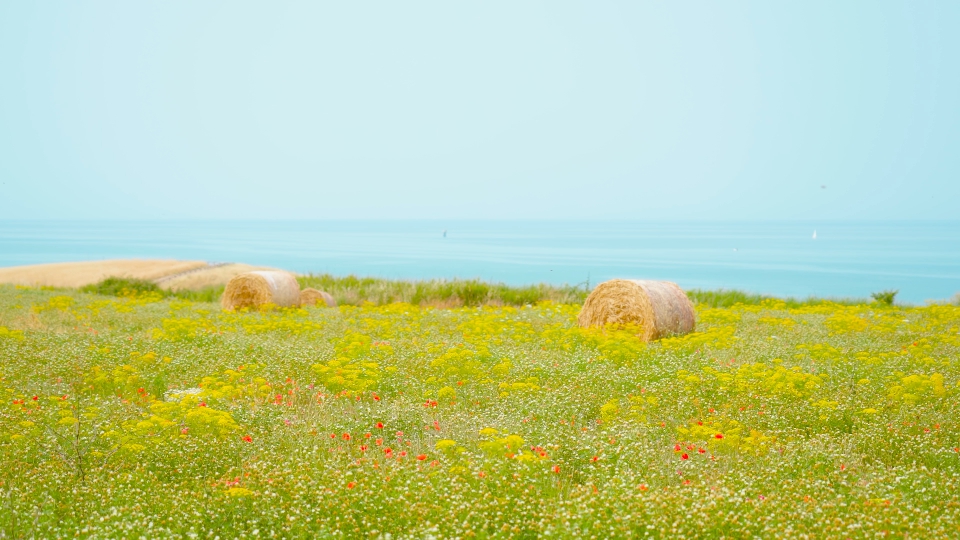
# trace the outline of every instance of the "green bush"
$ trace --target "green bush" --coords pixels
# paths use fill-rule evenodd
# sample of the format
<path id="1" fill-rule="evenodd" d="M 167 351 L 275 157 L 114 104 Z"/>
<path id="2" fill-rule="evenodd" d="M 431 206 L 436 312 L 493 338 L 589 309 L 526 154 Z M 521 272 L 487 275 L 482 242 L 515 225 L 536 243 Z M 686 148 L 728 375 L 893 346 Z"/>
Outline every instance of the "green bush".
<path id="1" fill-rule="evenodd" d="M 166 291 L 161 290 L 158 285 L 151 281 L 139 279 L 119 277 L 109 277 L 95 284 L 85 286 L 80 288 L 81 292 L 91 293 L 110 296 L 119 296 L 127 294 L 141 294 L 151 292 L 155 292 L 167 296 Z"/>
<path id="2" fill-rule="evenodd" d="M 870 294 L 871 298 L 876 302 L 882 305 L 893 305 L 896 296 L 899 291 L 897 290 L 887 290 L 885 291 L 877 292 Z"/>

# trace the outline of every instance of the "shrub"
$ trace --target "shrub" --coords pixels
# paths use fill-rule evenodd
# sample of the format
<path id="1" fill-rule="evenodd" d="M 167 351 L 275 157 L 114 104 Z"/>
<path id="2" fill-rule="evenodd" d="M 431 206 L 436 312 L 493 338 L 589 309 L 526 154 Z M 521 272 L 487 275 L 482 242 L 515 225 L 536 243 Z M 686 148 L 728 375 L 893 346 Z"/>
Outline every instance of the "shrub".
<path id="1" fill-rule="evenodd" d="M 870 295 L 873 300 L 879 304 L 888 306 L 893 304 L 896 296 L 899 291 L 897 290 L 885 290 L 887 291 L 875 292 Z"/>
<path id="2" fill-rule="evenodd" d="M 148 280 L 119 277 L 109 277 L 97 283 L 82 287 L 79 291 L 110 296 L 124 296 L 134 294 L 138 295 L 145 293 L 158 293 L 166 295 L 166 292 L 160 289 L 158 285 Z"/>

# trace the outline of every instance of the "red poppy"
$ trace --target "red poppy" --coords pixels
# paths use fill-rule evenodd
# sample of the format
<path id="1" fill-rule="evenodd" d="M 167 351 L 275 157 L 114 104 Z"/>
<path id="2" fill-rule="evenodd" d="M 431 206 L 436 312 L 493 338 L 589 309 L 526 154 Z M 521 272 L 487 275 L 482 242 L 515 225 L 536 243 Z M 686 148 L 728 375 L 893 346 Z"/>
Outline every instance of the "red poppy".
<path id="1" fill-rule="evenodd" d="M 331 439 L 335 439 L 336 438 L 336 434 L 335 433 L 331 433 L 330 436 Z"/>
<path id="2" fill-rule="evenodd" d="M 674 451 L 678 452 L 682 450 L 682 448 L 680 444 L 676 444 L 674 448 Z"/>
<path id="3" fill-rule="evenodd" d="M 369 448 L 365 445 L 361 445 L 359 448 L 359 450 L 362 452 L 364 452 Z"/>
<path id="4" fill-rule="evenodd" d="M 207 404 L 204 402 L 200 402 L 198 405 L 198 407 L 207 407 Z"/>
<path id="5" fill-rule="evenodd" d="M 243 437 L 242 438 L 243 441 L 248 443 L 252 443 L 252 437 L 248 435 L 247 435 Z M 185 429 L 184 431 L 186 431 Z"/>
<path id="6" fill-rule="evenodd" d="M 376 424 L 376 428 L 381 429 L 384 427 L 383 423 L 381 422 L 377 422 Z"/>
<path id="7" fill-rule="evenodd" d="M 424 454 L 419 454 L 421 455 L 417 455 L 416 458 L 419 461 L 423 461 L 427 459 L 427 456 Z"/>
<path id="8" fill-rule="evenodd" d="M 397 430 L 396 435 L 398 438 L 402 438 L 404 433 L 402 431 L 398 431 Z"/>
<path id="9" fill-rule="evenodd" d="M 558 465 L 554 465 L 552 468 L 552 472 L 556 473 L 554 474 L 559 474 L 560 472 L 560 466 Z"/>
<path id="10" fill-rule="evenodd" d="M 599 457 L 597 456 L 593 456 L 591 459 L 592 462 L 597 462 L 599 459 Z"/>
<path id="11" fill-rule="evenodd" d="M 720 433 L 719 433 L 715 435 L 716 440 L 717 439 L 722 439 L 725 437 Z"/>
<path id="12" fill-rule="evenodd" d="M 352 438 L 351 437 L 349 433 L 343 433 L 342 438 L 344 439 L 342 440 L 348 441 Z"/>
<path id="13" fill-rule="evenodd" d="M 375 440 L 376 446 L 377 444 L 379 446 L 383 444 L 383 439 L 381 438 L 379 438 Z"/>
<path id="14" fill-rule="evenodd" d="M 34 395 L 32 398 L 33 401 L 37 401 L 39 399 L 37 395 Z"/>
<path id="15" fill-rule="evenodd" d="M 405 451 L 401 451 L 399 454 L 400 457 L 405 457 L 407 454 L 407 452 Z"/>
<path id="16" fill-rule="evenodd" d="M 702 448 L 698 448 L 698 452 L 701 454 L 703 454 L 707 451 L 706 450 Z"/>
<path id="17" fill-rule="evenodd" d="M 685 460 L 689 459 L 689 455 L 687 453 L 683 453 L 681 456 L 681 459 Z"/>
<path id="18" fill-rule="evenodd" d="M 356 485 L 356 483 L 354 482 L 350 482 L 347 484 L 347 488 L 350 489 L 354 488 Z"/>
<path id="19" fill-rule="evenodd" d="M 390 447 L 387 447 L 384 451 L 385 454 L 389 456 L 390 455 L 391 455 L 393 451 L 392 450 Z"/>
<path id="20" fill-rule="evenodd" d="M 372 437 L 371 433 L 365 433 L 363 437 L 368 439 Z"/>

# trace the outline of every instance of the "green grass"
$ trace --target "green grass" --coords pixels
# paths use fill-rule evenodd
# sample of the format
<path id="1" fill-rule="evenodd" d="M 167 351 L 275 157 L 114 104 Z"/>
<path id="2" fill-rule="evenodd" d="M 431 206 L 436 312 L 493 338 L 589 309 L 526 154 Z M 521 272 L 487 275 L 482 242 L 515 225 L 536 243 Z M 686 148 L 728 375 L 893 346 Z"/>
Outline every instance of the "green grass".
<path id="1" fill-rule="evenodd" d="M 737 304 L 750 305 L 758 305 L 767 300 L 778 300 L 784 302 L 787 307 L 793 308 L 811 305 L 819 305 L 826 302 L 844 305 L 855 305 L 867 303 L 865 299 L 853 298 L 826 298 L 810 297 L 805 299 L 789 298 L 780 298 L 770 295 L 763 295 L 737 290 L 707 290 L 693 289 L 687 291 L 688 297 L 696 304 L 720 308 L 731 307 Z"/>
<path id="2" fill-rule="evenodd" d="M 366 303 L 381 305 L 398 302 L 404 302 L 419 305 L 433 305 L 447 307 L 489 305 L 504 305 L 521 306 L 546 301 L 561 303 L 581 303 L 589 292 L 583 287 L 562 285 L 558 286 L 543 284 L 527 286 L 510 286 L 500 283 L 490 283 L 477 280 L 424 280 L 412 281 L 350 276 L 338 277 L 327 274 L 311 275 L 298 277 L 302 287 L 312 287 L 331 293 L 340 305 L 360 305 Z"/>
<path id="3" fill-rule="evenodd" d="M 223 313 L 216 304 L 151 293 L 130 297 L 0 286 L 0 537 L 172 537 L 498 537 L 731 537 L 958 537 L 960 530 L 960 307 L 792 302 L 728 293 L 699 293 L 697 333 L 644 345 L 629 330 L 585 331 L 575 327 L 578 305 L 547 303 L 533 292 L 467 282 L 399 282 L 315 277 L 313 282 L 379 305 L 240 313 Z M 390 293 L 425 305 L 388 304 Z M 513 294 L 520 307 L 494 305 Z M 443 301 L 465 307 L 435 310 Z"/>
<path id="4" fill-rule="evenodd" d="M 382 278 L 349 276 L 338 277 L 327 274 L 312 274 L 298 277 L 301 288 L 311 287 L 330 293 L 340 305 L 387 304 L 401 302 L 424 306 L 449 307 L 488 305 L 523 306 L 545 301 L 582 304 L 589 292 L 584 286 L 538 284 L 526 286 L 512 286 L 475 280 L 454 279 L 450 280 L 391 280 Z M 118 296 L 125 291 L 158 292 L 165 296 L 198 302 L 218 302 L 224 287 L 210 287 L 195 291 L 163 291 L 151 282 L 124 278 L 110 277 L 100 283 L 82 288 L 81 291 Z M 738 304 L 755 305 L 775 297 L 736 290 L 718 290 L 714 291 L 694 289 L 686 292 L 693 302 L 712 307 L 728 307 Z M 789 307 L 822 303 L 826 299 L 810 298 L 801 300 L 790 298 L 784 300 Z M 861 299 L 830 299 L 829 301 L 850 305 L 866 302 Z"/>
<path id="5" fill-rule="evenodd" d="M 95 284 L 85 286 L 78 289 L 82 292 L 111 296 L 121 296 L 134 294 L 153 293 L 163 293 L 159 286 L 154 282 L 147 280 L 119 277 L 108 277 L 103 280 Z"/>

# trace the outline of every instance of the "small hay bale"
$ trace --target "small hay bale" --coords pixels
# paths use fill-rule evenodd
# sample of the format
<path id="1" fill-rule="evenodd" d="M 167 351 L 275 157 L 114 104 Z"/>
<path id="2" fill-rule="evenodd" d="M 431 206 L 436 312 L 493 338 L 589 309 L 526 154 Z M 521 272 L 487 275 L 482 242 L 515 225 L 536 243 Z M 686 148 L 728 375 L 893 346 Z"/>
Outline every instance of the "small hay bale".
<path id="1" fill-rule="evenodd" d="M 674 283 L 663 281 L 614 279 L 599 284 L 587 298 L 578 317 L 578 323 L 580 327 L 599 326 L 608 324 L 637 325 L 642 329 L 639 336 L 643 341 L 649 341 L 676 334 L 685 334 L 693 331 L 695 327 L 695 313 L 693 305 L 682 289 Z"/>
<path id="2" fill-rule="evenodd" d="M 319 304 L 323 305 L 324 304 L 328 307 L 336 307 L 337 304 L 333 297 L 329 293 L 311 288 L 307 288 L 300 291 L 300 306 L 315 306 Z"/>
<path id="3" fill-rule="evenodd" d="M 255 271 L 239 274 L 230 279 L 225 288 L 221 301 L 222 309 L 231 310 L 243 308 L 258 308 L 267 304 L 273 304 L 280 307 L 298 306 L 300 301 L 300 291 L 298 282 L 292 274 L 282 271 Z"/>

